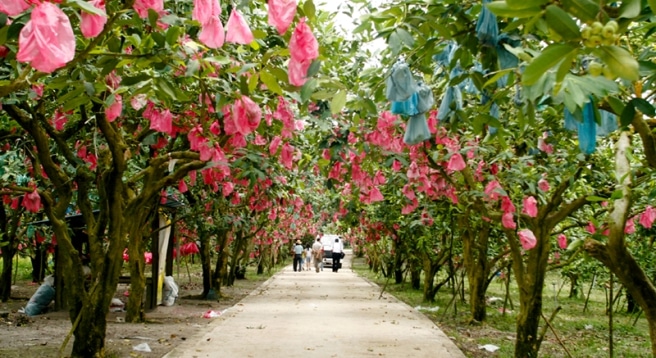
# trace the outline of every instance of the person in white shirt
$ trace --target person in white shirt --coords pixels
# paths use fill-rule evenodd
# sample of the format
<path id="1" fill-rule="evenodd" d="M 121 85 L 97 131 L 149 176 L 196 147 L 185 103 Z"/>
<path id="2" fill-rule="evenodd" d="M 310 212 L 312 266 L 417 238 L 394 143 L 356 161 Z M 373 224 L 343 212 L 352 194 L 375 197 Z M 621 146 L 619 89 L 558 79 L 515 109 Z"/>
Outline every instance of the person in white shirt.
<path id="1" fill-rule="evenodd" d="M 298 271 L 302 271 L 303 266 L 302 261 L 302 254 L 304 250 L 303 246 L 300 240 L 297 240 L 295 245 L 293 249 L 294 250 L 294 254 L 293 269 L 295 272 Z"/>
<path id="2" fill-rule="evenodd" d="M 323 246 L 319 237 L 315 242 L 312 247 L 312 257 L 314 261 L 314 266 L 317 273 L 324 268 L 322 267 L 323 261 Z"/>
<path id="3" fill-rule="evenodd" d="M 310 245 L 306 245 L 305 254 L 305 270 L 308 271 L 310 270 L 311 266 L 312 251 Z"/>
<path id="4" fill-rule="evenodd" d="M 333 243 L 332 256 L 332 271 L 334 272 L 338 272 L 338 270 L 341 266 L 341 260 L 343 253 L 343 247 L 342 243 L 339 238 L 336 238 L 334 244 Z"/>

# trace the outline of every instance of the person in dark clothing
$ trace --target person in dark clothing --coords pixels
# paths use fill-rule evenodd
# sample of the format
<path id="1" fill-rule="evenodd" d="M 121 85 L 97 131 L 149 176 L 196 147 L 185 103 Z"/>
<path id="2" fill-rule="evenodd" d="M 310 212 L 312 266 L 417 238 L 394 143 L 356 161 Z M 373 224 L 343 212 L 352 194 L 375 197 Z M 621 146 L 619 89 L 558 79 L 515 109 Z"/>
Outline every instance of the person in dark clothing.
<path id="1" fill-rule="evenodd" d="M 343 246 L 339 238 L 336 238 L 333 246 L 332 253 L 332 271 L 334 272 L 338 272 L 338 270 L 341 266 L 341 260 L 343 252 Z"/>

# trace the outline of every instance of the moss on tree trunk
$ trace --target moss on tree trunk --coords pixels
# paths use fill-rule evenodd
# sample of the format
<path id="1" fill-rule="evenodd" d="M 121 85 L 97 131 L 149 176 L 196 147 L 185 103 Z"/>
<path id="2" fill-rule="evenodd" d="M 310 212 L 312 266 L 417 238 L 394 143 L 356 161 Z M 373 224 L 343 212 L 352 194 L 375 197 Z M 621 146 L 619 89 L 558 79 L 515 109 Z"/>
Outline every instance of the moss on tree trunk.
<path id="1" fill-rule="evenodd" d="M 488 253 L 490 226 L 487 222 L 481 223 L 481 227 L 472 227 L 469 218 L 463 216 L 462 224 L 463 257 L 468 278 L 470 302 L 470 310 L 473 320 L 481 322 L 486 320 L 486 301 L 485 297 L 488 285 L 487 278 L 490 272 L 490 263 L 488 257 Z"/>

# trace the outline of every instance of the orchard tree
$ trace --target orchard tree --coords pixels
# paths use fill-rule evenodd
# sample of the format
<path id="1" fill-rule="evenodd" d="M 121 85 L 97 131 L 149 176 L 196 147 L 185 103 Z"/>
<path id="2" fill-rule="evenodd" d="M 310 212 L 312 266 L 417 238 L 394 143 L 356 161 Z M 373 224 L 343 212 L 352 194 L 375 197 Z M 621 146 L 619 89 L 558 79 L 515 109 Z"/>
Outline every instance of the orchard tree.
<path id="1" fill-rule="evenodd" d="M 318 68 L 313 62 L 320 54 L 310 24 L 317 19 L 311 0 L 297 8 L 296 2 L 271 1 L 266 12 L 262 3 L 228 5 L 209 0 L 174 4 L 162 1 L 95 2 L 68 1 L 58 5 L 50 2 L 29 3 L 17 0 L 0 4 L 4 60 L 0 93 L 4 121 L 14 120 L 16 131 L 26 135 L 35 153 L 32 160 L 35 187 L 58 242 L 58 270 L 67 288 L 66 297 L 75 336 L 72 356 L 103 356 L 106 314 L 120 274 L 122 250 L 128 245 L 130 255 L 131 292 L 128 321 L 143 321 L 144 261 L 145 240 L 152 235 L 151 222 L 156 216 L 163 192 L 194 172 L 207 184 L 215 183 L 216 189 L 231 181 L 231 163 L 244 156 L 242 148 L 277 142 L 275 135 L 260 127 L 261 117 L 275 118 L 274 108 L 279 96 L 290 99 Z M 70 210 L 81 213 L 87 228 L 92 285 L 85 287 L 82 261 L 64 217 Z M 279 135 L 285 163 L 294 160 L 294 151 L 284 131 L 294 133 L 298 128 L 293 117 L 278 118 L 286 128 Z M 314 87 L 301 91 L 308 98 Z"/>
<path id="2" fill-rule="evenodd" d="M 530 2 L 496 1 L 485 5 L 478 2 L 446 2 L 419 4 L 401 1 L 373 10 L 357 31 L 374 31 L 387 40 L 390 57 L 382 60 L 388 71 L 363 72 L 362 81 L 370 84 L 371 96 L 379 101 L 383 99 L 381 82 L 394 75 L 392 63 L 402 55 L 409 67 L 421 74 L 421 79 L 434 78 L 433 87 L 443 91 L 438 117 L 440 124 L 459 134 L 470 131 L 497 143 L 502 165 L 512 173 L 527 173 L 514 179 L 505 175 L 507 183 L 497 181 L 501 195 L 507 189 L 510 193 L 505 208 L 493 207 L 506 229 L 520 286 L 525 285 L 523 310 L 518 319 L 518 337 L 515 356 L 535 356 L 539 348 L 536 332 L 540 318 L 541 296 L 552 236 L 567 217 L 588 204 L 587 196 L 597 193 L 584 184 L 590 181 L 603 191 L 609 190 L 608 172 L 599 174 L 591 170 L 601 158 L 589 155 L 595 152 L 597 138 L 595 122 L 609 133 L 613 126 L 633 124 L 643 140 L 650 144 L 645 151 L 653 150 L 653 141 L 640 113 L 653 114 L 653 108 L 649 102 L 633 97 L 632 85 L 639 77 L 637 55 L 648 59 L 651 53 L 629 52 L 633 45 L 629 36 L 624 36 L 628 27 L 651 16 L 652 10 L 638 1 L 625 1 L 618 8 L 609 4 L 580 1 L 556 2 L 540 0 Z M 548 152 L 549 142 L 556 146 L 565 143 L 566 160 L 572 164 L 564 176 L 548 176 L 555 189 L 538 196 L 535 186 L 543 173 L 524 166 L 523 158 L 535 151 Z M 528 199 L 529 195 L 536 201 L 523 206 L 537 208 L 537 213 L 519 215 L 518 223 L 514 222 L 513 201 Z M 566 141 L 572 136 L 561 129 L 568 127 L 577 132 L 581 157 L 574 160 L 574 147 Z M 549 159 L 544 167 L 563 165 Z M 521 240 L 525 243 L 526 262 L 519 244 Z M 464 189 L 473 190 L 472 181 L 466 180 Z M 442 69 L 434 70 L 434 62 L 441 63 Z M 511 154 L 503 159 L 503 150 Z M 608 115 L 602 109 L 616 116 Z"/>

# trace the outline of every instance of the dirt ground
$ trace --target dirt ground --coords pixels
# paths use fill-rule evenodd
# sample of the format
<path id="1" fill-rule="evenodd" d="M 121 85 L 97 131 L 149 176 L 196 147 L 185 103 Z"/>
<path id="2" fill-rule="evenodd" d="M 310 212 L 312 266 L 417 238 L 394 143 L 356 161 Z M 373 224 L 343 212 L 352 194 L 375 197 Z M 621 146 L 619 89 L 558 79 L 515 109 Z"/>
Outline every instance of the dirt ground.
<path id="1" fill-rule="evenodd" d="M 211 310 L 219 313 L 232 308 L 244 297 L 262 284 L 268 277 L 251 275 L 244 280 L 237 280 L 233 287 L 222 287 L 222 297 L 217 301 L 196 300 L 191 297 L 202 292 L 202 286 L 198 283 L 201 278 L 181 274 L 179 280 L 174 276 L 180 289 L 179 298 L 172 307 L 160 306 L 146 315 L 148 322 L 143 324 L 134 324 L 124 323 L 125 312 L 110 312 L 108 316 L 108 325 L 106 339 L 108 357 L 161 357 L 182 342 L 201 331 L 214 318 L 203 318 L 204 314 Z M 12 288 L 11 300 L 5 303 L 0 303 L 0 357 L 8 358 L 21 357 L 38 357 L 43 358 L 58 357 L 60 348 L 71 327 L 67 312 L 49 312 L 41 315 L 29 317 L 17 311 L 24 306 L 39 286 L 20 282 Z M 127 298 L 123 294 L 129 287 L 125 285 L 119 285 L 116 297 L 127 303 Z M 69 355 L 73 339 L 72 336 L 63 354 L 64 358 Z M 135 350 L 136 345 L 148 345 L 151 352 Z"/>

